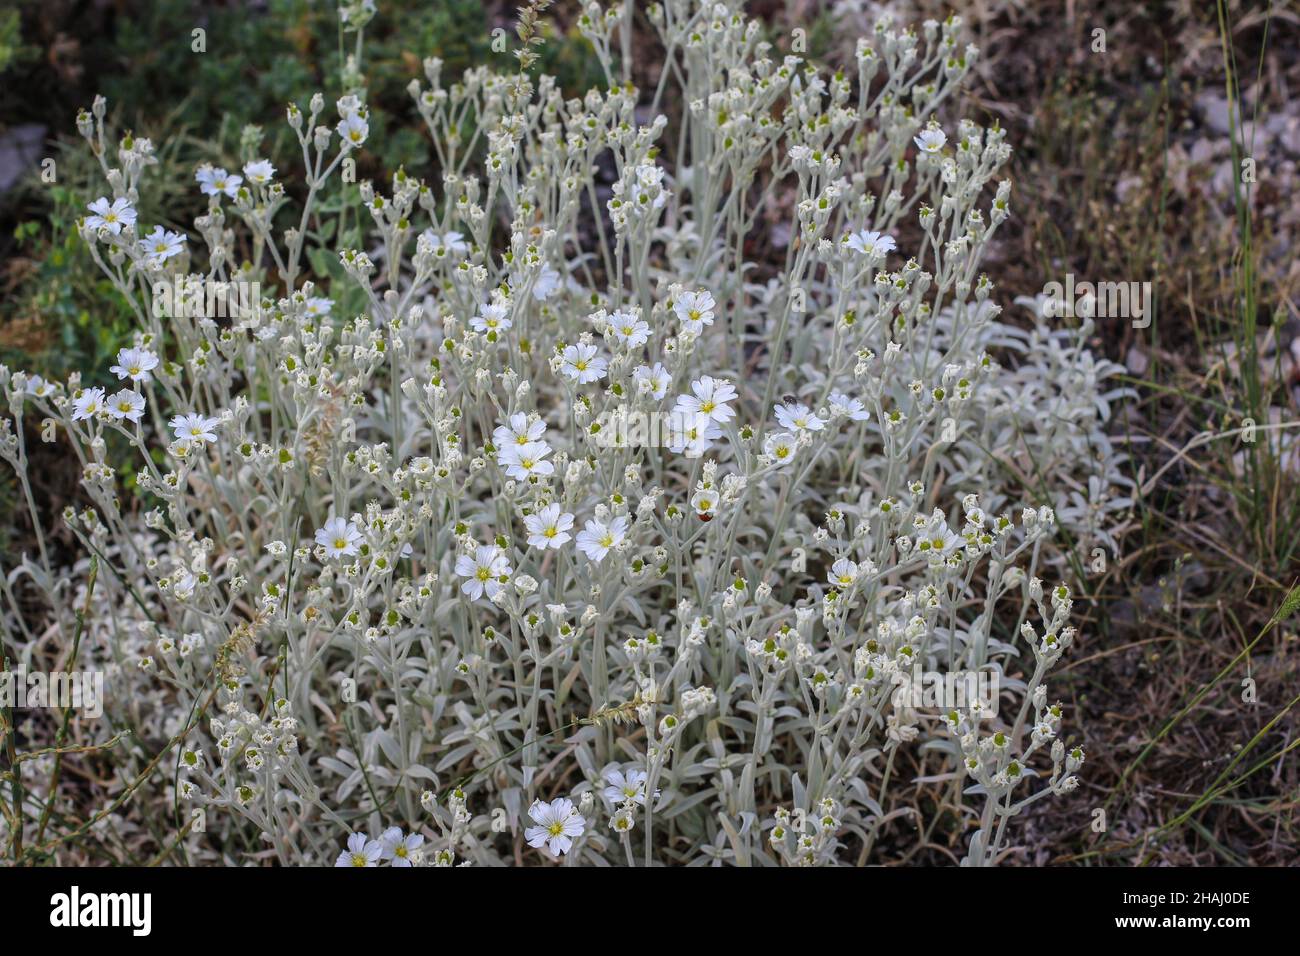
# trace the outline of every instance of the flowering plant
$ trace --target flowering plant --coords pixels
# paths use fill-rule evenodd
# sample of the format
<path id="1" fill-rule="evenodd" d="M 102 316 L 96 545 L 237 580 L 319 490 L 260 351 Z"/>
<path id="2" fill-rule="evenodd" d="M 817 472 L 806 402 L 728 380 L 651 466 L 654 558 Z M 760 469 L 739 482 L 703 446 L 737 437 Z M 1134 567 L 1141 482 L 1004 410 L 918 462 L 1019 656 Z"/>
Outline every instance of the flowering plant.
<path id="1" fill-rule="evenodd" d="M 519 69 L 474 68 L 447 84 L 435 58 L 409 87 L 442 177 L 429 183 L 400 168 L 383 185 L 355 177 L 375 120 L 367 107 L 362 40 L 374 6 L 344 2 L 342 26 L 357 38 L 331 114 L 321 93 L 287 109 L 305 179 L 286 183 L 256 128 L 244 131 L 238 161 L 196 170 L 208 207 L 189 236 L 137 221 L 138 184 L 154 162 L 153 143 L 126 135 L 112 147 L 102 98 L 77 122 L 109 184 L 79 227 L 97 263 L 140 321 L 136 340 L 112 369 L 117 391 L 0 369 L 13 420 L 0 421 L 0 443 L 39 525 L 22 417 L 35 412 L 45 441 L 63 434 L 84 467 L 85 507 L 63 515 L 85 554 L 72 568 L 23 554 L 5 587 L 20 656 L 66 653 L 107 675 L 108 720 L 157 753 L 143 756 L 104 726 L 73 720 L 73 740 L 121 764 L 102 811 L 71 836 L 47 827 L 49 810 L 65 805 L 55 752 L 25 763 L 21 786 L 47 804 L 43 816 L 9 805 L 0 835 L 15 852 L 67 853 L 112 811 L 128 841 L 151 842 L 150 814 L 174 821 L 187 859 L 354 865 L 541 862 L 812 864 L 874 861 L 890 821 L 920 814 L 898 786 L 912 760 L 958 828 L 962 862 L 987 866 L 1008 851 L 1007 824 L 1029 804 L 1076 788 L 1084 751 L 1068 740 L 1046 679 L 1074 641 L 1068 580 L 1092 548 L 1112 549 L 1126 485 L 1106 433 L 1116 368 L 1087 351 L 1088 329 L 1050 329 L 1036 300 L 1024 325 L 1005 322 L 981 260 L 1010 213 L 1010 182 L 996 179 L 1011 152 L 1000 129 L 940 120 L 975 58 L 956 17 L 912 31 L 882 21 L 857 47 L 855 75 L 778 54 L 734 2 L 670 0 L 647 9 L 665 51 L 657 90 L 645 95 L 630 84 L 630 5 L 589 4 L 579 22 L 608 83 L 576 99 L 529 72 L 541 3 L 524 11 Z M 916 670 L 996 676 L 994 699 L 930 706 L 898 692 Z M 41 635 L 13 612 L 15 576 L 27 576 L 51 608 Z M 751 262 L 746 241 L 764 231 L 785 261 Z M 164 758 L 175 761 L 174 787 L 153 774 Z"/>

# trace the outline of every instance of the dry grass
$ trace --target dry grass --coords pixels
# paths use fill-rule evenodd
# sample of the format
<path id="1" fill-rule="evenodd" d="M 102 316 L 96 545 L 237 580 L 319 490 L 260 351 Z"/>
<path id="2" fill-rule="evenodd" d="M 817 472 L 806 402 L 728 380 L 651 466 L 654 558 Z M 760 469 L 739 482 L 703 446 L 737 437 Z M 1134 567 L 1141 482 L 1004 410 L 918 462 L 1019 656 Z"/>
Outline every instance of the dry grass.
<path id="1" fill-rule="evenodd" d="M 1228 96 L 1228 76 L 1239 77 L 1243 101 L 1264 117 L 1291 109 L 1288 94 L 1300 80 L 1300 36 L 1294 11 L 1226 3 L 1222 25 L 1213 4 L 1073 3 L 1061 23 L 1047 5 L 989 5 L 975 17 L 989 41 L 984 104 L 1013 127 L 1009 139 L 1019 145 L 1016 207 L 1023 212 L 1018 242 L 1006 249 L 1002 288 L 1029 294 L 1063 273 L 1112 281 L 1154 279 L 1159 300 L 1156 322 L 1145 331 L 1117 322 L 1100 324 L 1096 345 L 1131 368 L 1140 396 L 1121 421 L 1143 490 L 1137 505 L 1138 528 L 1108 572 L 1088 582 L 1091 604 L 1086 639 L 1068 669 L 1070 697 L 1093 761 L 1073 807 L 1042 812 L 1025 830 L 1024 844 L 1045 847 L 1031 861 L 1187 865 L 1295 863 L 1297 793 L 1295 696 L 1300 680 L 1295 619 L 1270 622 L 1300 574 L 1300 474 L 1284 469 L 1264 436 L 1247 445 L 1233 432 L 1246 419 L 1296 421 L 1294 373 L 1276 357 L 1289 347 L 1295 324 L 1294 234 L 1268 169 L 1250 196 L 1207 198 L 1201 189 L 1216 169 L 1178 166 L 1201 140 L 1225 137 L 1199 107 L 1205 96 Z M 1107 54 L 1090 52 L 1091 29 L 1107 28 Z M 1177 461 L 1178 452 L 1207 432 L 1208 441 Z M 1257 341 L 1250 324 L 1266 329 L 1279 316 L 1279 327 Z M 1243 701 L 1245 679 L 1253 680 L 1257 703 Z M 1253 375 L 1249 355 L 1272 350 Z M 1096 809 L 1105 809 L 1105 831 L 1093 832 Z M 1252 144 L 1237 130 L 1243 156 Z"/>
<path id="2" fill-rule="evenodd" d="M 1118 320 L 1100 321 L 1093 347 L 1128 366 L 1138 395 L 1114 423 L 1144 491 L 1136 500 L 1134 530 L 1107 569 L 1082 581 L 1088 618 L 1064 684 L 1090 758 L 1084 784 L 1067 805 L 1043 808 L 1025 826 L 1013 862 L 1128 865 L 1296 864 L 1300 775 L 1292 752 L 1300 733 L 1294 706 L 1300 687 L 1300 654 L 1294 608 L 1275 618 L 1300 574 L 1300 454 L 1279 455 L 1274 432 L 1243 443 L 1243 424 L 1296 423 L 1300 357 L 1294 194 L 1295 152 L 1255 139 L 1249 127 L 1300 129 L 1292 92 L 1300 88 L 1300 17 L 1289 4 L 1142 3 L 1077 0 L 1056 4 L 979 0 L 960 9 L 982 54 L 972 102 L 1005 125 L 1015 146 L 1013 220 L 987 265 L 1004 300 L 1041 292 L 1045 283 L 1069 274 L 1096 281 L 1153 281 L 1159 305 L 1149 330 Z M 826 16 L 832 5 L 808 0 L 772 6 L 772 23 L 786 29 Z M 926 831 L 929 844 L 912 858 L 943 862 L 961 842 L 953 820 Z M 944 18 L 950 7 L 933 0 L 888 5 L 900 19 Z M 1249 190 L 1225 174 L 1259 148 L 1257 181 Z M 942 808 L 918 785 L 915 803 L 925 819 Z M 1244 116 L 1214 112 L 1206 103 L 1237 101 Z M 901 853 L 916 836 L 909 825 L 894 832 Z M 1105 29 L 1106 53 L 1093 51 L 1096 28 Z M 831 47 L 830 59 L 852 52 Z"/>

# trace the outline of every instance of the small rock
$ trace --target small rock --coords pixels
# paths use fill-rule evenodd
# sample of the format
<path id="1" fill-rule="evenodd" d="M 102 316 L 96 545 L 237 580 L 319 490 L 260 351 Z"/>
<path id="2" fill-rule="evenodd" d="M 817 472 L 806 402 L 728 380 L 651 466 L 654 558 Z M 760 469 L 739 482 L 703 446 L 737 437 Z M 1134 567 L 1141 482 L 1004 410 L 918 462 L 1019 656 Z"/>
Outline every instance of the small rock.
<path id="1" fill-rule="evenodd" d="M 1136 346 L 1131 346 L 1126 355 L 1125 363 L 1130 373 L 1136 376 L 1142 376 L 1145 372 L 1149 365 L 1149 360 L 1147 355 Z"/>
<path id="2" fill-rule="evenodd" d="M 47 126 L 32 123 L 15 126 L 0 134 L 0 194 L 6 193 L 25 175 L 32 171 L 39 164 L 47 130 Z"/>

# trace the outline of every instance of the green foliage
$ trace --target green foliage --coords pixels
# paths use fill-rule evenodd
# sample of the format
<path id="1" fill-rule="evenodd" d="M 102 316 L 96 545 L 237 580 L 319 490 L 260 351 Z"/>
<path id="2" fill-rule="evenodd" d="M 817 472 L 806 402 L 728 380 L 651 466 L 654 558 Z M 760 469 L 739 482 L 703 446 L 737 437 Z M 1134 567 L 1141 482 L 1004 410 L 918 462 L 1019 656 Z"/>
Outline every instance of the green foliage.
<path id="1" fill-rule="evenodd" d="M 116 127 L 153 139 L 161 167 L 147 177 L 137 206 L 142 222 L 192 233 L 192 220 L 207 208 L 192 179 L 195 166 L 204 161 L 236 168 L 240 133 L 247 124 L 261 125 L 267 136 L 262 149 L 290 179 L 300 177 L 296 147 L 284 122 L 286 103 L 318 88 L 330 99 L 338 95 L 339 62 L 345 48 L 335 4 L 296 0 L 271 0 L 262 11 L 239 5 L 196 5 L 188 0 L 124 2 L 106 23 L 70 24 L 67 31 L 78 42 L 86 68 L 79 85 L 45 70 L 5 89 L 5 120 L 23 118 L 23 101 L 46 103 L 41 119 L 64 144 L 56 154 L 58 182 L 44 185 L 31 177 L 4 199 L 11 263 L 27 260 L 7 296 L 5 320 L 30 319 L 41 333 L 36 337 L 0 334 L 0 363 L 60 378 L 81 370 L 84 384 L 112 386 L 111 360 L 128 341 L 136 324 L 127 305 L 93 263 L 74 226 L 85 213 L 85 197 L 102 192 L 100 171 L 71 124 L 71 116 L 97 92 L 107 96 Z M 433 55 L 444 60 L 443 76 L 453 80 L 474 63 L 512 61 L 512 53 L 491 51 L 491 30 L 513 24 L 514 4 L 503 4 L 499 21 L 480 0 L 405 0 L 387 3 L 366 29 L 368 99 L 373 105 L 371 137 L 359 159 L 360 176 L 375 176 L 402 166 L 432 182 L 439 174 L 405 86 L 422 74 L 422 58 Z M 576 31 L 558 33 L 545 17 L 536 26 L 545 37 L 535 69 L 556 76 L 565 92 L 577 95 L 601 80 L 586 43 Z M 16 6 L 0 11 L 0 72 L 12 83 L 17 67 L 41 60 L 39 48 L 22 43 L 23 11 Z M 334 248 L 361 245 L 361 236 L 350 228 L 345 236 L 313 235 L 306 255 L 317 276 L 333 276 L 335 288 L 346 288 Z M 355 185 L 321 196 L 321 213 L 355 202 Z M 363 310 L 365 297 L 357 290 L 339 304 L 343 312 Z M 10 516 L 13 489 L 0 484 L 0 512 Z M 192 51 L 193 29 L 205 29 L 205 53 Z M 9 538 L 9 521 L 0 521 L 0 550 Z"/>
<path id="2" fill-rule="evenodd" d="M 190 0 L 157 0 L 133 5 L 114 20 L 111 34 L 80 37 L 89 61 L 114 64 L 115 68 L 85 79 L 90 88 L 107 96 L 116 126 L 154 139 L 161 168 L 149 177 L 137 207 L 143 222 L 185 231 L 205 207 L 193 181 L 193 168 L 203 160 L 235 169 L 240 131 L 249 123 L 261 126 L 267 134 L 264 150 L 288 176 L 301 174 L 284 120 L 285 105 L 308 90 L 321 89 L 328 98 L 338 95 L 338 67 L 344 44 L 335 5 L 298 0 L 272 0 L 262 12 L 239 7 L 206 7 L 198 18 Z M 23 190 L 31 207 L 12 229 L 18 252 L 37 265 L 14 295 L 12 315 L 38 315 L 48 331 L 48 348 L 38 356 L 0 341 L 0 361 L 55 374 L 108 367 L 103 360 L 123 345 L 131 325 L 125 307 L 107 285 L 92 264 L 73 228 L 84 211 L 82 199 L 100 178 L 83 144 L 70 128 L 51 130 L 69 144 L 58 159 L 59 183 Z M 366 74 L 374 127 L 359 164 L 362 177 L 403 166 L 432 181 L 439 175 L 405 86 L 421 73 L 423 56 L 443 58 L 443 76 L 453 79 L 472 64 L 507 59 L 512 54 L 491 52 L 491 31 L 497 24 L 480 0 L 409 0 L 387 4 L 367 28 Z M 583 91 L 598 80 L 585 42 L 576 32 L 557 35 L 548 19 L 537 24 L 546 36 L 537 69 L 556 75 L 567 92 Z M 0 12 L 0 68 L 29 56 L 21 45 L 19 11 Z M 338 237 L 320 236 L 311 262 L 321 275 L 338 271 L 332 252 Z M 192 30 L 204 28 L 206 52 L 192 51 Z M 323 196 L 322 211 L 344 198 Z M 505 5 L 502 15 L 513 16 L 513 6 Z M 74 101 L 61 107 L 90 106 Z"/>
<path id="3" fill-rule="evenodd" d="M 84 212 L 84 199 L 97 172 L 85 150 L 68 149 L 59 159 L 60 181 L 43 188 L 48 204 L 44 219 L 23 220 L 12 232 L 19 248 L 31 264 L 31 271 L 12 300 L 11 317 L 33 317 L 39 320 L 45 334 L 39 349 L 24 340 L 11 341 L 8 336 L 0 337 L 0 361 L 13 367 L 39 370 L 48 377 L 62 377 L 75 370 L 82 370 L 87 384 L 110 384 L 109 361 L 128 340 L 134 324 L 129 308 L 95 266 L 74 227 Z M 150 197 L 143 197 L 152 206 L 156 201 Z"/>
<path id="4" fill-rule="evenodd" d="M 0 11 L 0 73 L 3 73 L 11 67 L 20 63 L 28 62 L 36 56 L 38 51 L 23 44 L 21 33 L 21 16 L 17 8 Z"/>
<path id="5" fill-rule="evenodd" d="M 188 0 L 160 0 L 143 6 L 138 17 L 124 18 L 114 43 L 114 59 L 127 67 L 104 81 L 101 91 L 115 107 L 124 127 L 142 127 L 158 119 L 158 103 L 183 103 L 173 114 L 191 129 L 235 135 L 247 123 L 263 124 L 269 131 L 282 122 L 286 103 L 309 89 L 322 89 L 328 97 L 340 95 L 337 76 L 346 47 L 334 5 L 295 0 L 273 0 L 261 14 L 251 15 L 245 8 L 209 8 L 198 22 Z M 421 167 L 430 162 L 426 141 L 407 121 L 416 115 L 405 86 L 422 75 L 421 58 L 432 55 L 444 60 L 443 76 L 456 79 L 467 66 L 509 56 L 490 51 L 491 31 L 495 25 L 481 0 L 388 3 L 366 29 L 368 98 L 377 117 L 390 117 L 396 131 L 374 126 L 368 145 L 376 168 Z M 556 73 L 564 88 L 584 91 L 594 78 L 583 41 L 576 36 L 548 39 L 539 68 Z M 193 53 L 191 31 L 200 25 L 206 32 L 204 53 Z"/>

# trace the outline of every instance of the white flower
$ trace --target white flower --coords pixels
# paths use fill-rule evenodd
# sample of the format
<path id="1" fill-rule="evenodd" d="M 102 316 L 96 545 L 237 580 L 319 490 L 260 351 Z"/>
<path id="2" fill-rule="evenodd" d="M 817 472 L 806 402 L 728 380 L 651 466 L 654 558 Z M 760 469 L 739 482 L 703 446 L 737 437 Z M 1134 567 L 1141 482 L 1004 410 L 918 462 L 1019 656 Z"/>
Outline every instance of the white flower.
<path id="1" fill-rule="evenodd" d="M 525 413 L 519 412 L 511 416 L 507 425 L 498 426 L 493 433 L 493 442 L 499 450 L 511 445 L 523 445 L 540 441 L 547 428 L 546 423 L 539 418 L 529 423 L 528 417 Z"/>
<path id="2" fill-rule="evenodd" d="M 528 534 L 527 543 L 532 547 L 543 549 L 550 548 L 557 550 L 572 537 L 568 532 L 574 525 L 574 515 L 567 513 L 563 513 L 559 504 L 550 504 L 534 514 L 525 517 L 524 522 Z"/>
<path id="3" fill-rule="evenodd" d="M 329 315 L 331 311 L 333 303 L 332 299 L 321 297 L 311 297 L 306 300 L 304 310 L 306 315 L 314 317 L 324 317 Z"/>
<path id="4" fill-rule="evenodd" d="M 559 288 L 561 284 L 561 277 L 559 272 L 548 264 L 543 264 L 532 288 L 532 295 L 539 301 L 544 301 L 551 297 Z"/>
<path id="5" fill-rule="evenodd" d="M 917 540 L 917 550 L 929 555 L 932 561 L 938 561 L 960 548 L 964 542 L 960 535 L 952 531 L 942 517 L 938 516 L 930 519 Z"/>
<path id="6" fill-rule="evenodd" d="M 914 138 L 915 145 L 925 153 L 934 154 L 940 152 L 947 141 L 945 133 L 937 127 L 929 127 Z"/>
<path id="7" fill-rule="evenodd" d="M 480 314 L 473 317 L 470 321 L 470 325 L 474 330 L 485 333 L 491 331 L 500 332 L 510 329 L 513 323 L 506 316 L 509 311 L 508 303 L 495 302 L 483 305 L 480 310 Z"/>
<path id="8" fill-rule="evenodd" d="M 561 371 L 565 376 L 582 384 L 593 382 L 603 377 L 606 373 L 607 363 L 605 359 L 597 357 L 597 349 L 594 345 L 580 344 L 567 346 L 562 355 Z"/>
<path id="9" fill-rule="evenodd" d="M 778 422 L 783 428 L 790 429 L 816 431 L 821 430 L 824 426 L 824 422 L 814 414 L 807 406 L 800 403 L 783 403 L 775 407 L 775 416 Z"/>
<path id="10" fill-rule="evenodd" d="M 622 833 L 628 833 L 634 828 L 635 824 L 634 814 L 627 807 L 620 807 L 610 818 L 609 826 L 617 832 Z"/>
<path id="11" fill-rule="evenodd" d="M 412 867 L 411 856 L 424 844 L 424 838 L 422 834 L 413 833 L 404 836 L 400 827 L 391 827 L 382 833 L 380 839 L 382 846 L 382 858 L 389 861 L 391 866 L 398 867 Z"/>
<path id="12" fill-rule="evenodd" d="M 27 393 L 39 398 L 43 398 L 51 394 L 54 387 L 41 376 L 36 374 L 31 374 L 28 378 L 25 389 Z"/>
<path id="13" fill-rule="evenodd" d="M 195 177 L 203 194 L 212 196 L 224 194 L 231 198 L 236 197 L 238 190 L 243 181 L 241 176 L 229 174 L 224 168 L 216 168 L 204 165 L 196 171 Z"/>
<path id="14" fill-rule="evenodd" d="M 526 829 L 525 837 L 529 845 L 536 848 L 546 845 L 552 854 L 559 855 L 570 851 L 573 840 L 585 831 L 585 820 L 578 812 L 572 801 L 566 798 L 559 798 L 549 803 L 537 799 L 529 808 L 529 816 L 537 825 Z"/>
<path id="15" fill-rule="evenodd" d="M 461 591 L 474 600 L 478 600 L 486 593 L 489 599 L 493 598 L 501 589 L 503 585 L 501 579 L 509 576 L 512 570 L 508 560 L 495 546 L 480 545 L 476 549 L 474 556 L 462 555 L 458 557 L 455 568 L 456 574 L 467 579 L 461 586 Z"/>
<path id="16" fill-rule="evenodd" d="M 715 421 L 708 415 L 682 411 L 671 414 L 669 418 L 668 446 L 671 451 L 678 454 L 684 453 L 688 458 L 697 458 L 712 447 L 712 442 L 722 437 L 723 433 Z"/>
<path id="17" fill-rule="evenodd" d="M 185 238 L 182 234 L 163 230 L 162 226 L 157 226 L 150 235 L 139 240 L 139 245 L 152 264 L 159 264 L 174 256 L 179 255 L 184 251 Z"/>
<path id="18" fill-rule="evenodd" d="M 194 574 L 188 569 L 182 568 L 177 573 L 172 585 L 172 592 L 174 596 L 182 600 L 188 600 L 193 594 L 198 582 Z"/>
<path id="19" fill-rule="evenodd" d="M 608 321 L 613 334 L 622 345 L 630 349 L 644 345 L 649 339 L 649 327 L 646 322 L 636 317 L 633 313 L 624 311 L 617 311 L 609 316 Z"/>
<path id="20" fill-rule="evenodd" d="M 134 423 L 139 422 L 146 408 L 145 398 L 130 388 L 117 391 L 107 402 L 107 411 L 114 417 L 120 419 L 125 418 Z"/>
<path id="21" fill-rule="evenodd" d="M 315 532 L 315 542 L 324 548 L 328 557 L 333 559 L 358 554 L 357 544 L 362 540 L 362 536 L 356 524 L 342 517 L 336 516 L 328 519 L 322 528 Z"/>
<path id="22" fill-rule="evenodd" d="M 442 256 L 448 252 L 461 255 L 469 251 L 469 245 L 464 241 L 462 233 L 454 231 L 449 231 L 441 235 L 430 230 L 426 230 L 422 235 L 430 244 L 436 255 Z"/>
<path id="23" fill-rule="evenodd" d="M 787 432 L 779 432 L 769 435 L 764 442 L 764 452 L 778 462 L 787 462 L 794 457 L 796 450 L 796 444 L 794 436 Z"/>
<path id="24" fill-rule="evenodd" d="M 652 368 L 645 365 L 639 366 L 633 370 L 632 377 L 638 391 L 647 394 L 657 401 L 662 400 L 666 395 L 672 381 L 672 377 L 661 363 L 656 363 Z"/>
<path id="25" fill-rule="evenodd" d="M 354 1 L 348 2 L 339 3 L 339 20 L 345 24 L 350 23 L 354 15 L 358 15 L 358 21 L 366 21 L 376 13 L 377 7 L 375 0 L 362 0 L 359 4 Z"/>
<path id="26" fill-rule="evenodd" d="M 242 171 L 251 183 L 262 186 L 270 183 L 275 173 L 275 169 L 269 160 L 259 160 L 245 164 Z"/>
<path id="27" fill-rule="evenodd" d="M 370 839 L 362 833 L 354 833 L 347 839 L 347 848 L 341 852 L 336 861 L 335 867 L 377 867 L 383 852 L 383 847 L 380 842 Z"/>
<path id="28" fill-rule="evenodd" d="M 867 421 L 870 417 L 870 413 L 866 410 L 862 401 L 838 392 L 832 392 L 829 397 L 828 402 L 833 413 L 843 415 L 854 421 Z"/>
<path id="29" fill-rule="evenodd" d="M 498 455 L 499 462 L 505 469 L 508 476 L 517 480 L 525 480 L 534 475 L 549 475 L 554 473 L 554 465 L 543 458 L 552 450 L 545 442 L 530 442 L 522 445 L 510 444 L 501 449 Z"/>
<path id="30" fill-rule="evenodd" d="M 72 405 L 73 409 L 72 420 L 83 420 L 93 418 L 101 412 L 105 411 L 106 399 L 104 389 L 96 387 L 86 389 L 73 399 Z"/>
<path id="31" fill-rule="evenodd" d="M 828 583 L 835 587 L 848 588 L 855 582 L 858 571 L 858 564 L 846 558 L 842 558 L 834 562 L 828 574 Z"/>
<path id="32" fill-rule="evenodd" d="M 628 205 L 634 214 L 639 215 L 646 209 L 658 210 L 665 205 L 669 192 L 662 187 L 664 170 L 652 164 L 644 164 L 635 168 L 626 188 Z"/>
<path id="33" fill-rule="evenodd" d="M 117 358 L 117 364 L 111 367 L 110 371 L 120 379 L 129 379 L 135 382 L 146 382 L 150 380 L 150 372 L 160 364 L 157 356 L 147 350 L 135 348 L 124 348 L 119 351 Z"/>
<path id="34" fill-rule="evenodd" d="M 173 429 L 178 440 L 186 442 L 193 442 L 215 441 L 217 437 L 214 430 L 220 423 L 218 419 L 205 417 L 198 414 L 177 415 L 169 422 L 169 426 Z"/>
<path id="35" fill-rule="evenodd" d="M 617 516 L 607 523 L 603 523 L 597 520 L 588 520 L 576 540 L 577 547 L 594 563 L 600 563 L 611 550 L 625 539 L 629 521 L 626 516 Z"/>
<path id="36" fill-rule="evenodd" d="M 693 494 L 690 502 L 698 517 L 704 520 L 711 520 L 716 513 L 718 502 L 718 496 L 714 491 L 700 489 Z"/>
<path id="37" fill-rule="evenodd" d="M 874 231 L 860 231 L 849 235 L 847 243 L 850 248 L 873 259 L 882 258 L 889 252 L 896 248 L 895 240 L 891 237 Z"/>
<path id="38" fill-rule="evenodd" d="M 615 806 L 630 801 L 643 806 L 646 800 L 645 789 L 648 774 L 641 770 L 630 770 L 625 773 L 617 768 L 611 768 L 605 772 L 604 777 L 607 785 L 603 792 L 605 799 Z"/>
<path id="39" fill-rule="evenodd" d="M 735 411 L 725 403 L 737 399 L 737 391 L 728 381 L 704 376 L 691 384 L 693 395 L 682 395 L 678 397 L 673 413 L 699 414 L 719 423 L 724 423 L 735 417 Z"/>
<path id="40" fill-rule="evenodd" d="M 337 126 L 337 131 L 348 148 L 358 147 L 364 143 L 368 135 L 368 124 L 365 118 L 357 111 L 344 117 Z"/>
<path id="41" fill-rule="evenodd" d="M 120 234 L 122 228 L 133 226 L 136 221 L 136 213 L 126 198 L 117 198 L 110 204 L 106 197 L 101 197 L 87 206 L 93 214 L 86 218 L 85 225 L 92 229 L 106 229 L 114 235 Z"/>
<path id="42" fill-rule="evenodd" d="M 707 291 L 701 292 L 684 292 L 675 297 L 673 309 L 684 328 L 696 334 L 700 334 L 705 326 L 713 324 L 715 303 L 713 296 Z"/>

